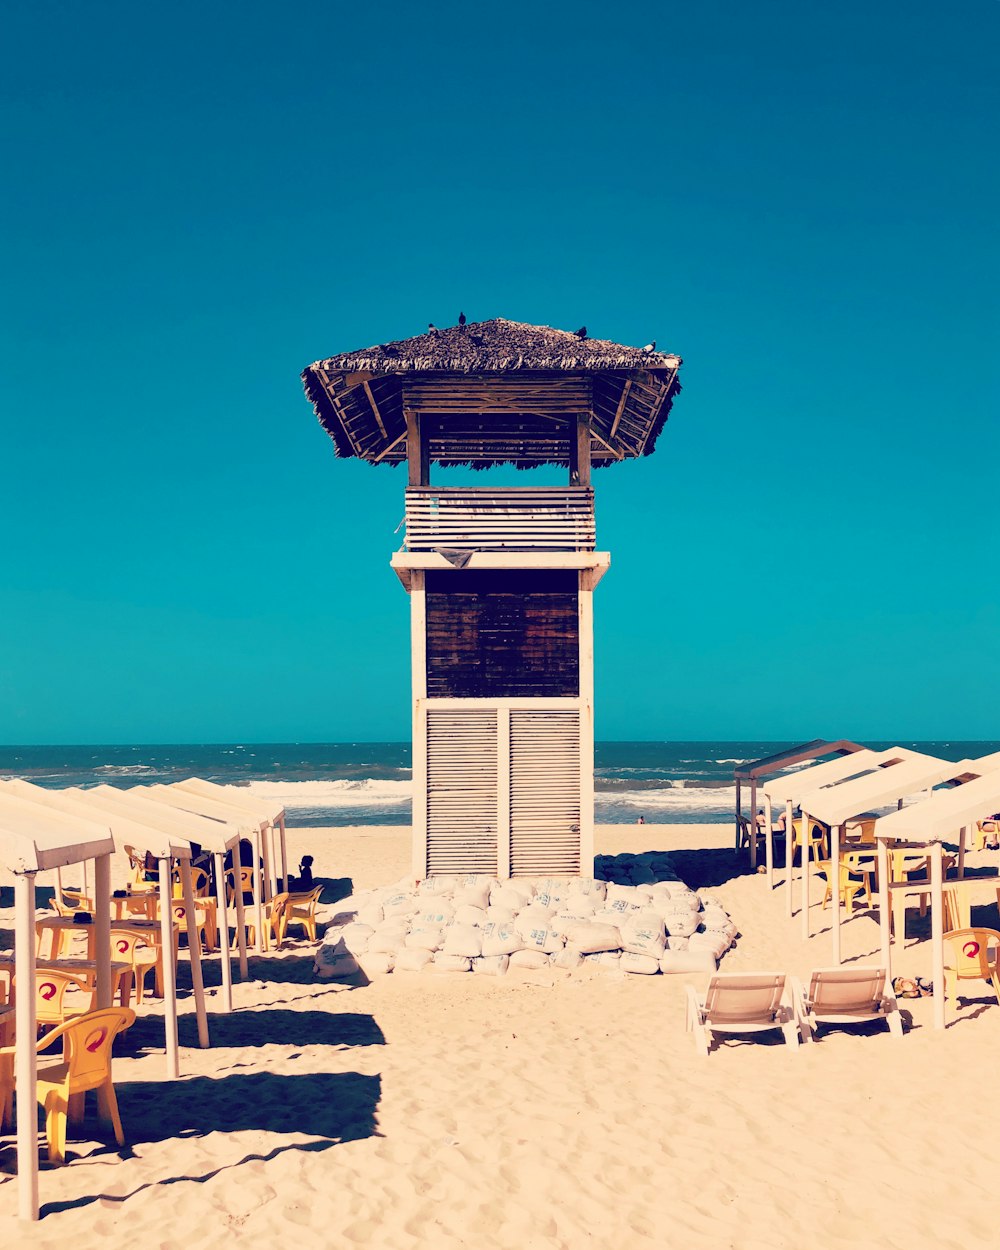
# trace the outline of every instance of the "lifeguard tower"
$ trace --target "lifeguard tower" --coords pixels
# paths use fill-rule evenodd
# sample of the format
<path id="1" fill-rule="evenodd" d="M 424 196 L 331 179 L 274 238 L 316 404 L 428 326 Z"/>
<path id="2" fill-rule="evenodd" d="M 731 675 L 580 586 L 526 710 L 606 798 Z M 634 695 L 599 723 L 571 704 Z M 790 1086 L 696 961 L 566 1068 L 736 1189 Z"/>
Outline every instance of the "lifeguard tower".
<path id="1" fill-rule="evenodd" d="M 408 463 L 404 545 L 390 559 L 411 604 L 413 731 L 413 872 L 417 878 L 465 872 L 521 877 L 590 874 L 593 856 L 593 592 L 610 563 L 609 553 L 597 551 L 591 469 L 651 453 L 678 390 L 679 357 L 541 327 L 498 319 L 444 329 L 316 362 L 303 372 L 305 391 L 340 457 L 358 457 L 374 464 Z M 431 485 L 431 466 L 464 464 L 483 470 L 506 463 L 524 469 L 548 463 L 567 467 L 568 483 L 559 487 L 442 487 Z"/>

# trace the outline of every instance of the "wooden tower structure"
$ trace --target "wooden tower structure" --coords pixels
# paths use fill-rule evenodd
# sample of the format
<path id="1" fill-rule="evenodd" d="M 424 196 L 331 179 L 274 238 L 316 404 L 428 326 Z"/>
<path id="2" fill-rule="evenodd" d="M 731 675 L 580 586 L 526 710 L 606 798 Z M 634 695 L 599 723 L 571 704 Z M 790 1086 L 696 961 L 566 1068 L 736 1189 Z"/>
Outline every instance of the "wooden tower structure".
<path id="1" fill-rule="evenodd" d="M 596 546 L 592 468 L 651 453 L 678 390 L 679 357 L 500 319 L 450 328 L 316 362 L 302 373 L 306 393 L 339 454 L 379 464 L 408 463 L 405 543 L 390 561 L 411 599 L 413 715 L 413 871 L 416 878 L 465 872 L 524 877 L 590 874 L 593 855 L 593 592 L 611 562 Z M 431 484 L 432 465 L 532 467 L 544 463 L 564 465 L 569 476 L 565 487 L 442 487 Z"/>

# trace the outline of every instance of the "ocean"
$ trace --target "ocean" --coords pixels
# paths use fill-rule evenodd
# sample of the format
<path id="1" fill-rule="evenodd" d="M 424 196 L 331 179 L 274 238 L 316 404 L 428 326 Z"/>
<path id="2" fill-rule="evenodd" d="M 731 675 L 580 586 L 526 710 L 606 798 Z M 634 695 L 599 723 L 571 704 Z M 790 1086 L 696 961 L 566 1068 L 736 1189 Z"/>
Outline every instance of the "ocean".
<path id="1" fill-rule="evenodd" d="M 0 747 L 0 777 L 18 777 L 52 788 L 110 783 L 121 787 L 175 781 L 196 775 L 222 784 L 246 785 L 251 792 L 277 797 L 285 807 L 289 826 L 409 824 L 411 807 L 410 743 L 358 743 Z M 648 823 L 717 823 L 732 820 L 735 798 L 733 771 L 735 764 L 764 757 L 793 744 L 782 742 L 719 742 L 604 742 L 596 744 L 595 815 L 598 823 L 627 824 L 642 818 Z M 1000 742 L 956 741 L 942 742 L 869 743 L 874 748 L 902 745 L 947 759 L 972 758 L 1000 749 Z"/>

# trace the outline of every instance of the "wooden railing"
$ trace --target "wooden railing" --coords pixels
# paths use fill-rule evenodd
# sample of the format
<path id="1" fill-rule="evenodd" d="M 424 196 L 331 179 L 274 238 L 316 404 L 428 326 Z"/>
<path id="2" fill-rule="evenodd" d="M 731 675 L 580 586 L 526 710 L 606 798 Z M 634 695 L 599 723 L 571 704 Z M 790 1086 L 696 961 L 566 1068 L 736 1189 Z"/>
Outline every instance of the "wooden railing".
<path id="1" fill-rule="evenodd" d="M 406 551 L 415 552 L 440 550 L 593 551 L 596 539 L 592 488 L 585 487 L 492 489 L 488 488 L 457 488 L 407 487 L 406 492 Z"/>

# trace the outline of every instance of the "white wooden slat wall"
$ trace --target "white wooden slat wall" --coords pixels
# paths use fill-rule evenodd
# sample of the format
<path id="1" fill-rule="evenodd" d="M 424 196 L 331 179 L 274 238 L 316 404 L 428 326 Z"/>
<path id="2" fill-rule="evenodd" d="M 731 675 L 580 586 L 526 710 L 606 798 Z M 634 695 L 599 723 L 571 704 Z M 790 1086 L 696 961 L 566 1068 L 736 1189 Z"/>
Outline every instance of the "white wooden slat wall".
<path id="1" fill-rule="evenodd" d="M 581 803 L 580 710 L 543 710 L 511 709 L 510 714 L 510 876 L 580 875 L 581 868 Z"/>
<path id="2" fill-rule="evenodd" d="M 516 876 L 577 875 L 581 872 L 581 708 L 565 708 L 436 708 L 426 705 L 426 874 L 481 873 Z"/>
<path id="3" fill-rule="evenodd" d="M 427 795 L 426 804 L 427 876 L 461 873 L 496 873 L 498 860 L 498 822 L 497 709 L 448 710 L 427 708 L 426 724 Z"/>

